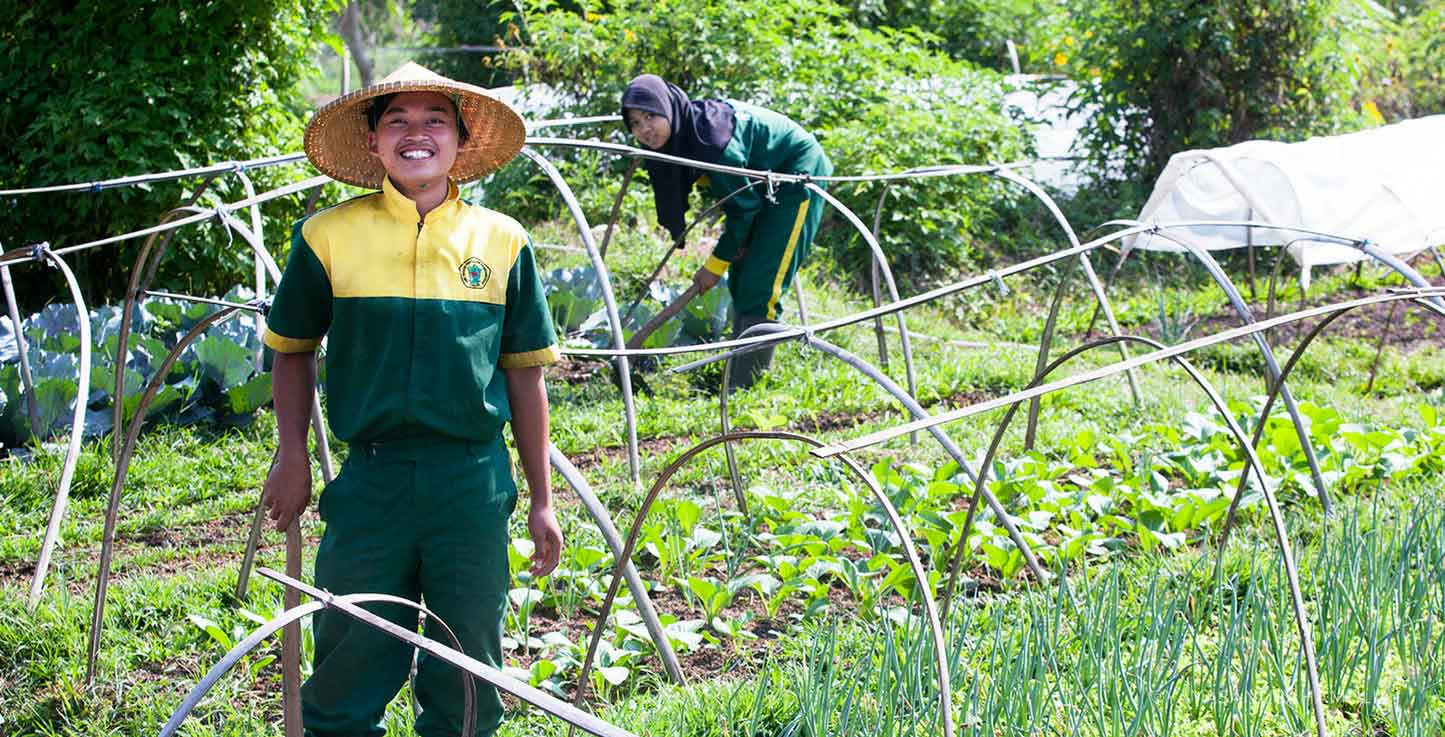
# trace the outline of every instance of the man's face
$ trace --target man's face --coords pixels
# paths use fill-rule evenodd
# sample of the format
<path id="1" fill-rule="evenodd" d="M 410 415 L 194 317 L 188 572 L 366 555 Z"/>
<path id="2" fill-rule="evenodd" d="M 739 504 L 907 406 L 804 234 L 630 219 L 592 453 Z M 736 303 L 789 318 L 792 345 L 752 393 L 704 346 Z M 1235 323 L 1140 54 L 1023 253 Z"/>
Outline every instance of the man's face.
<path id="1" fill-rule="evenodd" d="M 455 161 L 459 142 L 456 108 L 450 98 L 437 92 L 398 93 L 390 102 L 368 137 L 369 151 L 380 159 L 391 181 L 405 192 L 437 186 L 445 187 L 448 175 Z"/>
<path id="2" fill-rule="evenodd" d="M 661 150 L 666 144 L 672 133 L 668 120 L 663 116 L 640 110 L 629 108 L 625 112 L 628 128 L 641 144 L 650 150 Z"/>

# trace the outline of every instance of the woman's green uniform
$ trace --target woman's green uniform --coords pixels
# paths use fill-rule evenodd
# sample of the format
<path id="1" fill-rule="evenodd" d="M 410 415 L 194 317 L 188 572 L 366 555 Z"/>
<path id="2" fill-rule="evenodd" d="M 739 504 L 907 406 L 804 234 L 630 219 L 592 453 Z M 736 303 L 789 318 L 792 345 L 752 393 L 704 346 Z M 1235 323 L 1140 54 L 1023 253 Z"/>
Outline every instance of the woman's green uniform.
<path id="1" fill-rule="evenodd" d="M 713 172 L 707 174 L 710 194 L 719 199 L 731 196 L 722 206 L 726 215 L 725 230 L 705 267 L 717 275 L 726 274 L 735 309 L 735 335 L 758 323 L 777 320 L 782 312 L 780 302 L 809 251 L 824 210 L 824 198 L 799 183 L 757 183 L 741 192 L 752 181 L 745 177 Z M 729 100 L 735 112 L 734 133 L 716 164 L 782 173 L 828 176 L 833 172 L 831 163 L 816 138 L 785 116 L 751 104 Z M 771 349 L 747 353 L 734 360 L 734 385 L 748 385 L 771 360 Z"/>

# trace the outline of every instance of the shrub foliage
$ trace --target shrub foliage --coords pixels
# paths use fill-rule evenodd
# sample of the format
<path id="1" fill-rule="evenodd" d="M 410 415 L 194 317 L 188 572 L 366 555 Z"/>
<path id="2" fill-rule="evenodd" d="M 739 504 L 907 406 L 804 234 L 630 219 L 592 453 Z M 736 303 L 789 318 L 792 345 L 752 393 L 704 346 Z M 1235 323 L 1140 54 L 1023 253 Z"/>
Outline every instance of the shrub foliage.
<path id="1" fill-rule="evenodd" d="M 237 0 L 201 2 L 158 0 L 118 3 L 89 0 L 39 4 L 5 0 L 0 40 L 0 78 L 8 103 L 0 107 L 0 182 L 7 188 L 87 181 L 298 151 L 309 106 L 297 93 L 297 82 L 311 68 L 307 57 L 322 36 L 325 18 L 340 6 L 335 0 Z M 154 225 L 167 210 L 182 203 L 181 184 L 13 198 L 0 211 L 6 248 L 44 240 L 57 247 Z M 161 283 L 192 288 L 201 293 L 222 293 L 249 273 L 250 257 L 215 229 L 197 229 L 176 240 L 172 255 L 163 263 Z M 112 297 L 122 290 L 135 251 L 110 246 L 74 259 L 91 296 Z M 245 196 L 235 177 L 221 177 L 211 190 L 231 201 Z M 259 189 L 297 172 L 256 173 Z M 45 286 L 38 298 L 53 295 L 48 280 L 21 278 L 21 287 Z M 266 209 L 285 220 L 286 202 Z"/>
<path id="2" fill-rule="evenodd" d="M 1074 30 L 1055 41 L 1053 65 L 1084 81 L 1077 101 L 1082 109 L 1097 110 L 1085 131 L 1086 154 L 1097 176 L 1151 182 L 1173 154 L 1184 149 L 1220 146 L 1258 137 L 1295 139 L 1357 127 L 1362 121 L 1346 70 L 1351 59 L 1338 52 L 1345 24 L 1331 16 L 1338 4 L 1333 0 L 1259 0 L 1200 3 L 1189 0 L 1075 0 L 1069 4 Z"/>
<path id="3" fill-rule="evenodd" d="M 633 76 L 650 71 L 673 81 L 695 98 L 718 97 L 745 100 L 783 112 L 817 136 L 840 173 L 885 172 L 933 164 L 998 162 L 1023 156 L 1027 136 L 1000 111 L 1000 77 L 930 49 L 928 39 L 918 32 L 857 27 L 843 7 L 826 0 L 775 0 L 618 2 L 605 12 L 575 12 L 545 1 L 528 6 L 524 24 L 529 36 L 527 46 L 509 58 L 512 64 L 578 102 L 579 112 L 615 113 L 622 88 Z M 1010 193 L 984 176 L 922 182 L 898 188 L 882 230 L 883 245 L 893 261 L 904 266 L 904 280 L 919 283 L 947 277 L 976 256 L 992 238 L 993 213 L 1005 209 Z M 861 275 L 867 261 L 866 244 L 842 218 L 831 217 L 819 241 L 833 250 L 842 268 Z M 880 185 L 835 185 L 833 192 L 870 224 Z M 568 177 L 585 177 L 612 187 L 619 167 L 581 156 L 596 169 L 568 169 Z M 623 133 L 618 125 L 609 134 L 621 141 Z M 593 199 L 598 206 L 611 201 L 606 196 Z M 606 217 L 600 206 L 588 216 Z"/>

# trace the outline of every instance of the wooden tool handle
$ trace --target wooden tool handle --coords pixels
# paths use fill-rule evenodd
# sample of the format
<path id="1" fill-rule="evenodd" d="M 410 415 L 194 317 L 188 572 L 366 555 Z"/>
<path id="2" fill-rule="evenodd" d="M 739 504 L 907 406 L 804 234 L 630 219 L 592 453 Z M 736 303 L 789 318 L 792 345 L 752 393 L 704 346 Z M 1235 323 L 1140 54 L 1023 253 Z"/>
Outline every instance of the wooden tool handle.
<path id="1" fill-rule="evenodd" d="M 299 623 L 294 622 L 283 627 L 282 665 L 283 669 L 283 704 L 284 726 L 286 737 L 303 737 L 300 690 L 301 631 Z M 292 521 L 286 532 L 286 571 L 288 576 L 300 580 L 302 573 L 302 537 L 298 518 Z M 284 593 L 284 606 L 287 611 L 300 605 L 300 594 L 295 588 L 287 587 Z"/>
<path id="2" fill-rule="evenodd" d="M 697 285 L 693 284 L 671 303 L 635 333 L 625 346 L 629 349 L 638 349 L 647 338 L 669 319 L 682 310 L 693 299 L 701 293 Z"/>

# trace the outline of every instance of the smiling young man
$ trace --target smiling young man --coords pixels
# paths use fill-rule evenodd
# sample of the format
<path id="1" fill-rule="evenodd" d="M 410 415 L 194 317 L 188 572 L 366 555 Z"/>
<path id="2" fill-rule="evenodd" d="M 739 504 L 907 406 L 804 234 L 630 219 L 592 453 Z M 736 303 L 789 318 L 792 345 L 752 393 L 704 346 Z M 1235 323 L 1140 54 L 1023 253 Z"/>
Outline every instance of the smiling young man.
<path id="1" fill-rule="evenodd" d="M 514 219 L 458 200 L 457 185 L 497 169 L 519 151 L 526 131 L 518 114 L 480 89 L 408 64 L 379 83 L 340 98 L 320 109 L 306 129 L 305 150 L 316 167 L 341 182 L 379 190 L 320 212 L 294 227 L 290 258 L 268 317 L 265 344 L 276 352 L 272 381 L 280 446 L 262 498 L 279 529 L 287 526 L 309 505 L 312 479 L 305 441 L 317 373 L 316 348 L 327 338 L 327 402 L 332 432 L 350 446 L 341 474 L 322 493 L 318 509 L 327 526 L 316 556 L 315 585 L 334 593 L 386 593 L 422 602 L 456 633 L 467 654 L 501 668 L 500 634 L 509 583 L 507 521 L 518 496 L 501 430 L 509 420 L 530 493 L 529 530 L 535 546 L 531 572 L 543 576 L 557 566 L 563 540 L 552 507 L 547 445 L 548 411 L 542 368 L 559 354 L 527 234 Z M 408 676 L 411 648 L 330 609 L 316 614 L 314 672 L 302 688 L 304 727 L 311 736 L 381 735 L 384 710 Z M 462 682 L 457 670 L 422 653 L 415 682 L 418 735 L 458 735 L 464 722 Z M 497 690 L 479 683 L 475 735 L 492 735 L 502 719 Z M 416 611 L 388 604 L 375 612 L 411 630 L 417 626 Z M 446 642 L 428 620 L 428 635 Z"/>

